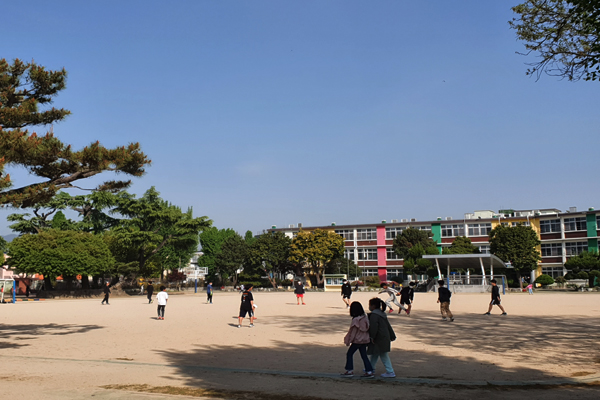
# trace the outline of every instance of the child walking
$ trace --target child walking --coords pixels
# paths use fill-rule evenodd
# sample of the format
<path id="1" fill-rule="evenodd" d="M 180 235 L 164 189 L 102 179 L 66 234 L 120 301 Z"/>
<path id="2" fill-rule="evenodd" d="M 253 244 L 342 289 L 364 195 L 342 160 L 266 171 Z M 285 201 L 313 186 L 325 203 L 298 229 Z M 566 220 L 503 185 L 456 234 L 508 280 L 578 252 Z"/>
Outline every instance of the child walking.
<path id="1" fill-rule="evenodd" d="M 501 316 L 506 316 L 507 314 L 501 303 L 499 288 L 497 285 L 497 281 L 493 278 L 490 282 L 492 286 L 492 292 L 491 297 L 492 299 L 489 305 L 489 309 L 488 310 L 484 315 L 490 315 L 492 310 L 493 306 L 496 305 L 500 308 L 502 312 Z"/>
<path id="2" fill-rule="evenodd" d="M 369 331 L 371 342 L 368 347 L 367 354 L 371 355 L 370 362 L 374 372 L 377 362 L 380 358 L 387 372 L 380 375 L 384 378 L 393 378 L 396 376 L 391 363 L 389 356 L 391 349 L 391 342 L 395 340 L 396 336 L 389 322 L 385 313 L 386 305 L 380 298 L 372 298 L 369 302 L 369 309 L 371 312 L 369 315 L 369 322 L 370 324 Z"/>
<path id="3" fill-rule="evenodd" d="M 406 305 L 406 316 L 410 316 L 412 305 L 414 301 L 414 282 L 409 282 L 409 286 L 403 287 L 400 292 L 400 303 L 402 306 Z M 398 313 L 401 314 L 401 308 Z"/>
<path id="4" fill-rule="evenodd" d="M 533 284 L 531 283 L 525 288 L 527 288 L 529 295 L 533 295 Z"/>
<path id="5" fill-rule="evenodd" d="M 168 299 L 168 294 L 167 294 L 165 286 L 161 286 L 160 291 L 157 295 L 157 300 L 158 306 L 157 311 L 159 320 L 164 320 L 165 307 L 166 307 Z"/>
<path id="6" fill-rule="evenodd" d="M 446 321 L 448 317 L 452 323 L 454 320 L 453 314 L 450 310 L 450 301 L 452 294 L 449 289 L 444 287 L 444 283 L 443 279 L 438 281 L 439 286 L 438 291 L 438 299 L 437 303 L 441 304 L 440 305 L 440 310 L 442 317 L 442 321 Z"/>
<path id="7" fill-rule="evenodd" d="M 346 360 L 345 373 L 340 374 L 345 377 L 350 377 L 354 376 L 353 371 L 353 356 L 358 350 L 363 361 L 365 373 L 362 377 L 369 378 L 374 378 L 373 368 L 367 355 L 367 347 L 370 342 L 369 327 L 370 329 L 369 319 L 365 313 L 361 303 L 357 302 L 352 302 L 350 306 L 350 314 L 353 318 L 348 332 L 344 338 L 344 342 L 349 348 L 346 355 Z"/>
<path id="8" fill-rule="evenodd" d="M 398 301 L 397 296 L 399 293 L 398 291 L 394 289 L 389 287 L 387 283 L 382 283 L 381 285 L 382 289 L 379 293 L 379 294 L 386 293 L 390 296 L 388 298 L 385 302 L 386 306 L 389 308 L 389 312 L 392 313 L 393 311 L 392 303 L 399 307 L 399 312 L 400 314 L 402 310 L 407 311 L 405 307 L 401 305 Z"/>

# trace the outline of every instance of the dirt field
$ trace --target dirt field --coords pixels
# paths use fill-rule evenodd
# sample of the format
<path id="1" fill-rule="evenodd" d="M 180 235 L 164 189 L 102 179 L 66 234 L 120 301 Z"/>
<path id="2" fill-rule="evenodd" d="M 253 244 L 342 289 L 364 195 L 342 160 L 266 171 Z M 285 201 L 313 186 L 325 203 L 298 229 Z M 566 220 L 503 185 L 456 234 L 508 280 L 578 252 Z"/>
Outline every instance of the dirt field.
<path id="1" fill-rule="evenodd" d="M 203 294 L 171 295 L 164 321 L 156 320 L 156 304 L 148 305 L 144 297 L 114 298 L 109 306 L 100 306 L 100 300 L 52 300 L 0 305 L 0 385 L 3 393 L 15 393 L 21 399 L 111 399 L 164 398 L 166 393 L 179 399 L 192 397 L 274 399 L 332 398 L 337 399 L 390 399 L 507 398 L 598 398 L 600 391 L 594 384 L 600 380 L 600 350 L 597 340 L 600 323 L 600 295 L 589 293 L 564 293 L 510 294 L 502 297 L 509 316 L 502 317 L 496 308 L 493 316 L 484 316 L 490 295 L 455 294 L 451 307 L 457 320 L 453 323 L 440 321 L 435 294 L 416 293 L 412 317 L 393 315 L 389 317 L 398 337 L 391 356 L 398 379 L 365 381 L 338 377 L 344 366 L 346 348 L 341 341 L 351 320 L 338 293 L 307 293 L 307 306 L 297 306 L 293 293 L 259 293 L 254 293 L 258 307 L 256 327 L 237 329 L 238 294 L 216 292 L 213 305 L 207 305 Z M 353 299 L 366 304 L 372 293 L 356 293 Z M 357 373 L 363 368 L 357 353 L 355 360 Z"/>

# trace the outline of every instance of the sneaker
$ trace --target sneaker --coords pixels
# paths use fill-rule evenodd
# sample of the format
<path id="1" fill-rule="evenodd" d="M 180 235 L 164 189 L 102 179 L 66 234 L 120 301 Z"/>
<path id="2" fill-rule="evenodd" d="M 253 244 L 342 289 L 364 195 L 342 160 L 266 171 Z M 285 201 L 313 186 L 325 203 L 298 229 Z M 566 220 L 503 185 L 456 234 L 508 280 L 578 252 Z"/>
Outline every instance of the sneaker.
<path id="1" fill-rule="evenodd" d="M 254 324 L 250 324 L 249 327 L 252 328 L 254 327 Z"/>
<path id="2" fill-rule="evenodd" d="M 483 314 L 485 315 L 491 315 L 491 313 L 490 312 L 486 312 L 486 313 Z"/>
<path id="3" fill-rule="evenodd" d="M 410 312 L 408 310 L 406 313 L 406 316 L 410 316 Z"/>
<path id="4" fill-rule="evenodd" d="M 443 321 L 447 321 L 447 318 L 443 317 L 442 320 Z"/>
<path id="5" fill-rule="evenodd" d="M 508 314 L 505 312 L 500 315 L 505 316 Z"/>
<path id="6" fill-rule="evenodd" d="M 239 325 L 238 324 L 238 328 L 241 328 L 243 326 Z"/>
<path id="7" fill-rule="evenodd" d="M 449 319 L 451 320 L 449 321 L 454 322 L 454 318 L 453 317 Z"/>
<path id="8" fill-rule="evenodd" d="M 354 375 L 352 371 L 347 371 L 344 373 L 339 375 L 342 377 L 353 377 Z"/>
<path id="9" fill-rule="evenodd" d="M 393 313 L 393 309 L 391 309 L 390 308 L 389 313 Z"/>
<path id="10" fill-rule="evenodd" d="M 386 373 L 388 372 L 381 374 L 381 377 L 384 378 L 394 378 L 396 377 L 395 373 L 391 372 L 393 373 Z"/>
<path id="11" fill-rule="evenodd" d="M 374 373 L 370 371 L 371 372 L 367 372 L 361 376 L 363 377 L 361 378 L 373 378 L 375 377 Z"/>

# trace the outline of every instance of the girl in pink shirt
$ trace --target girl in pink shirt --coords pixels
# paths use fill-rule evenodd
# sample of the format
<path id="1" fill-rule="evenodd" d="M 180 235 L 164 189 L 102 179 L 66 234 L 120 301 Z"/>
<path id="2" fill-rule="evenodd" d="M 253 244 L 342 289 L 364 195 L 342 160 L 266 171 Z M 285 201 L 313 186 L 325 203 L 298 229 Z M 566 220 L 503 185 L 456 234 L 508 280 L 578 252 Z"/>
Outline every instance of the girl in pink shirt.
<path id="1" fill-rule="evenodd" d="M 370 342 L 369 327 L 369 320 L 360 302 L 352 302 L 350 306 L 350 314 L 353 318 L 348 332 L 344 339 L 344 342 L 349 348 L 347 352 L 347 359 L 345 368 L 346 372 L 340 375 L 347 377 L 353 377 L 353 356 L 356 351 L 359 351 L 365 367 L 365 374 L 361 376 L 368 378 L 373 378 L 374 375 L 372 366 L 367 355 L 367 347 Z"/>

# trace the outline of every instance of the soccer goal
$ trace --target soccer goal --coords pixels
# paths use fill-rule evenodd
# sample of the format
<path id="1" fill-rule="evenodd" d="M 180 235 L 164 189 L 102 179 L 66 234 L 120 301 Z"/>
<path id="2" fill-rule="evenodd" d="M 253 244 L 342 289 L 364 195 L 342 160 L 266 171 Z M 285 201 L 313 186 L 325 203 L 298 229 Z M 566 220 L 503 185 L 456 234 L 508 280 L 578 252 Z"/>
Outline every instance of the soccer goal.
<path id="1" fill-rule="evenodd" d="M 0 279 L 0 303 L 16 303 L 16 291 L 12 290 L 15 286 L 15 281 L 12 279 Z"/>

